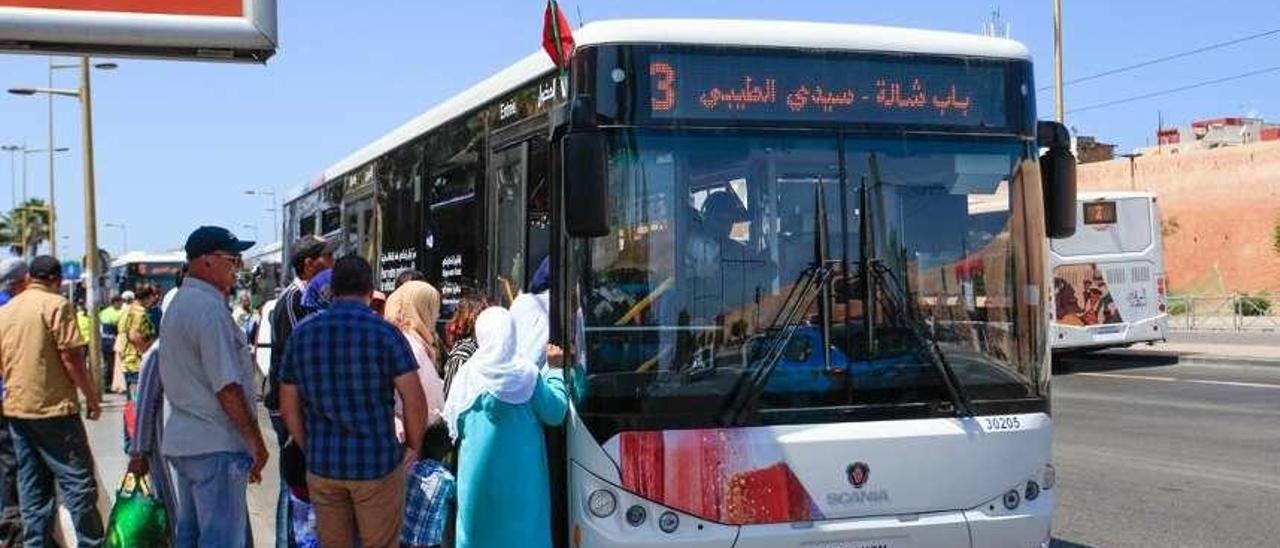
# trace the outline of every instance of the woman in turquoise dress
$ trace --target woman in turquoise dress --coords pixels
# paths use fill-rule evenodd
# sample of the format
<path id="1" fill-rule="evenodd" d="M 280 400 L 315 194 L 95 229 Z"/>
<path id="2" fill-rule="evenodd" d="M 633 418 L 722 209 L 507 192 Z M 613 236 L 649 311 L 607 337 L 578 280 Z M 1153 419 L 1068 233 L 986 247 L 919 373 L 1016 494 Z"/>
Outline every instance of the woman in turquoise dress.
<path id="1" fill-rule="evenodd" d="M 442 413 L 458 449 L 456 548 L 550 548 L 552 544 L 549 474 L 543 427 L 561 425 L 567 412 L 568 398 L 561 372 L 557 368 L 539 372 L 539 365 L 517 352 L 516 325 L 510 312 L 499 307 L 491 307 L 480 314 L 475 325 L 476 351 L 457 373 Z"/>

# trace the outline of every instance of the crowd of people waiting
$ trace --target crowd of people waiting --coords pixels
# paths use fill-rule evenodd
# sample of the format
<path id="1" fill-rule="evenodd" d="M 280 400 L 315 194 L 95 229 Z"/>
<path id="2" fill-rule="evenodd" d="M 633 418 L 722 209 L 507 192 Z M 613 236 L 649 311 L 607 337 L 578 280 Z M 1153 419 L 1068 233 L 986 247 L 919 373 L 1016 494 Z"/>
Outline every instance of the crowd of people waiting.
<path id="1" fill-rule="evenodd" d="M 263 400 L 276 437 L 280 486 L 274 543 L 277 547 L 504 546 L 551 546 L 550 490 L 543 428 L 562 423 L 568 404 L 559 348 L 548 344 L 548 264 L 544 262 L 508 311 L 474 295 L 462 298 L 444 329 L 439 329 L 441 293 L 414 270 L 401 275 L 387 297 L 375 292 L 373 266 L 357 255 L 335 258 L 331 243 L 308 235 L 293 243 L 290 264 L 296 279 L 280 293 L 270 321 L 273 351 Z M 258 425 L 256 371 L 241 317 L 234 317 L 231 301 L 244 251 L 253 246 L 222 227 L 197 228 L 186 241 L 187 266 L 179 287 L 162 296 L 154 287 L 140 287 L 103 319 L 112 319 L 110 355 L 120 382 L 110 382 L 136 404 L 136 427 L 126 437 L 130 474 L 147 477 L 168 513 L 173 546 L 253 546 L 246 501 L 249 484 L 259 482 L 268 460 L 266 440 Z M 0 429 L 0 502 L 15 500 L 21 520 L 0 518 L 0 545 L 10 533 L 25 546 L 53 546 L 56 495 L 71 513 L 80 547 L 104 545 L 103 518 L 96 504 L 99 489 L 76 389 L 84 396 L 87 419 L 97 420 L 101 412 L 99 391 L 86 367 L 86 316 L 58 294 L 62 268 L 52 257 L 38 257 L 28 264 L 12 258 L 0 266 L 0 356 L 4 385 L 4 428 Z"/>

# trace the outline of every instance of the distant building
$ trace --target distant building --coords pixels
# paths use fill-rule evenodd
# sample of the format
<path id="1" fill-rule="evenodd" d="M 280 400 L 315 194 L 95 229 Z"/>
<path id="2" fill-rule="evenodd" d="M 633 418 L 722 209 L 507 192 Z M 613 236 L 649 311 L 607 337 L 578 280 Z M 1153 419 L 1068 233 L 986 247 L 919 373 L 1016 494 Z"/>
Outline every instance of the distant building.
<path id="1" fill-rule="evenodd" d="M 1184 151 L 1213 149 L 1226 146 L 1235 146 L 1270 140 L 1280 140 L 1280 125 L 1265 123 L 1261 118 L 1241 117 L 1224 117 L 1193 122 L 1189 127 L 1160 129 L 1157 134 L 1158 145 L 1142 152 L 1147 153 L 1175 154 Z"/>
<path id="2" fill-rule="evenodd" d="M 1114 159 L 1114 151 L 1117 145 L 1102 142 L 1091 136 L 1080 135 L 1074 138 L 1076 156 L 1080 164 L 1107 161 Z"/>

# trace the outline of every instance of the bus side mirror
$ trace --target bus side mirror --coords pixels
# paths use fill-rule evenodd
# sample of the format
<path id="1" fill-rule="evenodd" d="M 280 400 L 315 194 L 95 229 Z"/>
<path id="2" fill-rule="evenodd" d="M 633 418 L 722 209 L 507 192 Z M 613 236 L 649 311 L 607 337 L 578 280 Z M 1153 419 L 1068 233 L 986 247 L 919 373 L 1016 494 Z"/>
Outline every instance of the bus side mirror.
<path id="1" fill-rule="evenodd" d="M 572 237 L 602 237 L 609 233 L 609 208 L 607 186 L 606 145 L 604 134 L 598 131 L 582 131 L 565 134 L 561 144 L 561 172 L 563 177 L 565 222 L 567 232 Z"/>
<path id="2" fill-rule="evenodd" d="M 1038 125 L 1038 137 L 1039 145 L 1048 149 L 1040 158 L 1041 179 L 1042 183 L 1047 237 L 1057 239 L 1070 237 L 1075 233 L 1077 205 L 1076 160 L 1070 149 L 1070 139 L 1069 132 L 1061 123 L 1041 121 Z"/>

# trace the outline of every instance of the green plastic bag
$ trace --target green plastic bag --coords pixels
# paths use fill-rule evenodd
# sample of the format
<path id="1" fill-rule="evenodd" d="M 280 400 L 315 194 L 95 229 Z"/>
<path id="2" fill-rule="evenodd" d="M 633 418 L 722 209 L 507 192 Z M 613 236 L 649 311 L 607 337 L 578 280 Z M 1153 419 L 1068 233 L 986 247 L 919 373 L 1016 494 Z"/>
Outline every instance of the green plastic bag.
<path id="1" fill-rule="evenodd" d="M 168 518 L 162 501 L 153 495 L 145 476 L 137 477 L 130 473 L 126 473 L 117 492 L 116 499 L 110 515 L 106 544 L 107 548 L 166 548 L 170 546 L 170 539 L 168 533 Z"/>

